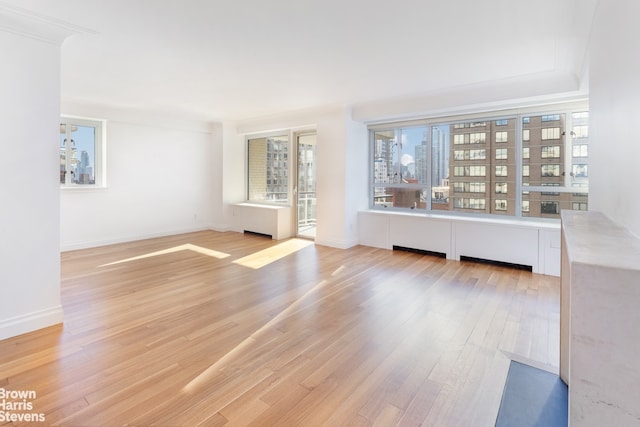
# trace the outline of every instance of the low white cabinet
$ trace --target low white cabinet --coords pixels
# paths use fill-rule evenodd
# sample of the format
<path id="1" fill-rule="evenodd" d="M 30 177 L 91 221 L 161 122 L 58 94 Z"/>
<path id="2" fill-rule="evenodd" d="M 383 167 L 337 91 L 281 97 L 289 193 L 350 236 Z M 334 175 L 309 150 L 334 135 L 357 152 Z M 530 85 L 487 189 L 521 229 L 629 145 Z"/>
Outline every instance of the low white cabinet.
<path id="1" fill-rule="evenodd" d="M 369 210 L 359 212 L 359 241 L 361 245 L 390 249 L 397 246 L 445 254 L 448 259 L 458 260 L 462 257 L 469 257 L 522 265 L 531 266 L 532 272 L 560 276 L 560 223 L 556 222 L 499 218 L 475 218 L 449 215 L 417 214 Z"/>
<path id="2" fill-rule="evenodd" d="M 252 203 L 240 203 L 233 206 L 233 211 L 235 227 L 239 232 L 250 232 L 268 235 L 277 240 L 287 238 L 292 236 L 292 226 L 291 207 L 287 206 L 271 205 Z"/>

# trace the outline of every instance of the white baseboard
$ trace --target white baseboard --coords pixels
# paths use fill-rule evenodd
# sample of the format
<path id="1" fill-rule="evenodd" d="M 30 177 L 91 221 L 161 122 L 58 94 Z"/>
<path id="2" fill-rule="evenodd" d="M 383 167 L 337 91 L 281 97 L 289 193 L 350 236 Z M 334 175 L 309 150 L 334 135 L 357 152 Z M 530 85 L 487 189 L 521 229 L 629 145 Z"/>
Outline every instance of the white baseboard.
<path id="1" fill-rule="evenodd" d="M 344 240 L 319 239 L 317 239 L 316 237 L 315 244 L 319 245 L 331 247 L 339 249 L 348 249 L 355 246 L 359 244 L 357 240 L 348 241 Z"/>
<path id="2" fill-rule="evenodd" d="M 62 252 L 85 249 L 115 244 L 155 238 L 208 230 L 223 232 L 229 231 L 226 226 L 217 226 L 208 225 L 196 227 L 170 230 L 160 232 L 145 234 L 127 235 L 120 236 L 104 239 L 87 241 L 75 242 L 62 242 L 60 251 Z"/>
<path id="3" fill-rule="evenodd" d="M 54 325 L 59 324 L 63 322 L 63 310 L 61 305 L 58 306 L 6 319 L 0 320 L 0 340 L 6 339 Z"/>

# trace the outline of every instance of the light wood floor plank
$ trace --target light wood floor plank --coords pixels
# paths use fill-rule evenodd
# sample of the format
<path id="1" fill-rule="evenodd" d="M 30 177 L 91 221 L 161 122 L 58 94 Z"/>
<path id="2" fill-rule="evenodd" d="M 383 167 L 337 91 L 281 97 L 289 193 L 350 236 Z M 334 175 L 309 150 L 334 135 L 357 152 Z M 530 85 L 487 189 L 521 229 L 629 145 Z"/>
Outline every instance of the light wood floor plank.
<path id="1" fill-rule="evenodd" d="M 511 356 L 551 369 L 557 368 L 559 347 L 559 279 L 514 269 L 359 246 L 344 250 L 292 242 L 287 244 L 249 235 L 206 231 L 63 253 L 61 296 L 66 323 L 0 342 L 0 387 L 10 390 L 34 390 L 33 412 L 44 412 L 48 425 L 228 425 L 232 426 L 313 425 L 385 426 L 406 425 L 447 426 L 493 426 Z M 260 260 L 250 266 L 237 260 Z"/>

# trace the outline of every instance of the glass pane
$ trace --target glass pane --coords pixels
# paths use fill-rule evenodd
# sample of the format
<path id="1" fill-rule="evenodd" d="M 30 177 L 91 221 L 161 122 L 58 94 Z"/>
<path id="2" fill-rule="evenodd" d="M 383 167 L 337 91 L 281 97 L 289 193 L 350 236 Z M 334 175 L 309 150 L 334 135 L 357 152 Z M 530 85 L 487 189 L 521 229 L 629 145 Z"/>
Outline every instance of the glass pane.
<path id="1" fill-rule="evenodd" d="M 392 208 L 426 209 L 426 195 L 424 190 L 412 188 L 386 187 L 376 187 L 374 190 L 374 205 L 378 207 Z"/>
<path id="2" fill-rule="evenodd" d="M 527 132 L 529 139 L 523 141 L 523 185 L 535 186 L 558 185 L 564 185 L 564 138 L 565 114 L 548 114 L 547 115 L 529 116 L 527 121 L 523 120 L 523 129 Z M 539 210 L 532 202 L 530 212 L 535 212 Z"/>
<path id="3" fill-rule="evenodd" d="M 453 150 L 453 155 L 450 151 L 450 126 L 446 124 L 431 127 L 431 181 L 432 185 L 431 192 L 431 202 L 432 210 L 449 210 L 450 197 L 449 160 L 451 155 L 458 159 L 464 159 L 468 152 L 459 149 Z M 481 157 L 481 151 L 477 150 L 476 156 Z"/>
<path id="4" fill-rule="evenodd" d="M 65 184 L 88 185 L 95 184 L 96 150 L 96 128 L 92 126 L 86 126 L 71 124 L 60 124 L 60 183 Z"/>
<path id="5" fill-rule="evenodd" d="M 374 132 L 374 184 L 385 184 L 393 182 L 394 161 L 393 148 L 395 142 L 395 133 L 393 130 Z"/>
<path id="6" fill-rule="evenodd" d="M 297 217 L 298 225 L 298 233 L 308 237 L 315 237 L 316 215 L 316 134 L 298 136 L 298 161 L 297 192 L 297 199 L 298 213 Z"/>
<path id="7" fill-rule="evenodd" d="M 374 132 L 374 184 L 381 184 L 393 183 L 398 184 L 427 184 L 427 163 L 426 126 L 418 126 L 416 127 L 402 128 Z"/>
<path id="8" fill-rule="evenodd" d="M 288 199 L 288 136 L 279 136 L 275 137 L 250 139 L 248 142 L 248 200 L 255 201 L 267 201 L 279 203 L 286 203 Z"/>
<path id="9" fill-rule="evenodd" d="M 73 183 L 78 184 L 95 184 L 95 162 L 96 128 L 88 126 L 73 125 L 72 130 L 71 148 L 72 152 L 71 165 L 71 178 Z"/>
<path id="10" fill-rule="evenodd" d="M 558 192 L 549 191 L 542 192 L 529 191 L 523 192 L 522 215 L 526 217 L 560 218 L 560 210 L 588 210 L 588 193 L 582 193 Z"/>
<path id="11" fill-rule="evenodd" d="M 571 182 L 572 186 L 588 187 L 589 139 L 588 112 L 577 112 L 572 114 L 572 129 L 571 133 L 572 139 L 571 143 L 572 153 L 572 159 Z"/>
<path id="12" fill-rule="evenodd" d="M 440 125 L 433 128 L 432 137 L 433 151 L 448 152 L 443 165 L 436 166 L 434 153 L 432 167 L 434 172 L 437 168 L 441 171 L 439 175 L 432 178 L 432 209 L 437 210 L 449 210 L 476 213 L 491 213 L 501 215 L 515 215 L 515 190 L 516 166 L 515 150 L 516 144 L 516 118 L 503 118 L 496 120 L 474 121 L 463 121 Z"/>

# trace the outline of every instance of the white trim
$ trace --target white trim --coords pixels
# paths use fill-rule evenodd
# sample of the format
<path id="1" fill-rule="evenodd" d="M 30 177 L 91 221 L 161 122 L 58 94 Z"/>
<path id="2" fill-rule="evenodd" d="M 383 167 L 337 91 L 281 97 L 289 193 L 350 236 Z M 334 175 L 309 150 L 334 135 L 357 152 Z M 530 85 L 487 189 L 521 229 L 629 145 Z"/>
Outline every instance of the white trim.
<path id="1" fill-rule="evenodd" d="M 319 239 L 316 237 L 315 241 L 315 245 L 326 246 L 339 249 L 348 249 L 355 246 L 359 245 L 359 240 L 341 240 L 323 239 Z"/>
<path id="2" fill-rule="evenodd" d="M 0 320 L 0 340 L 16 336 L 54 325 L 62 323 L 64 318 L 62 305 L 57 306 L 21 315 L 6 319 Z"/>
<path id="3" fill-rule="evenodd" d="M 60 46 L 67 37 L 77 34 L 99 34 L 90 29 L 71 24 L 67 22 L 36 13 L 32 11 L 25 9 L 0 3 L 0 30 L 20 36 L 29 38 L 43 42 Z"/>
<path id="4" fill-rule="evenodd" d="M 124 243 L 161 237 L 211 230 L 224 232 L 229 231 L 228 226 L 224 225 L 220 226 L 208 225 L 197 227 L 183 228 L 167 230 L 160 232 L 143 234 L 127 235 L 123 235 L 107 239 L 85 241 L 65 242 L 62 243 L 60 248 L 61 252 L 85 249 L 115 244 Z"/>

